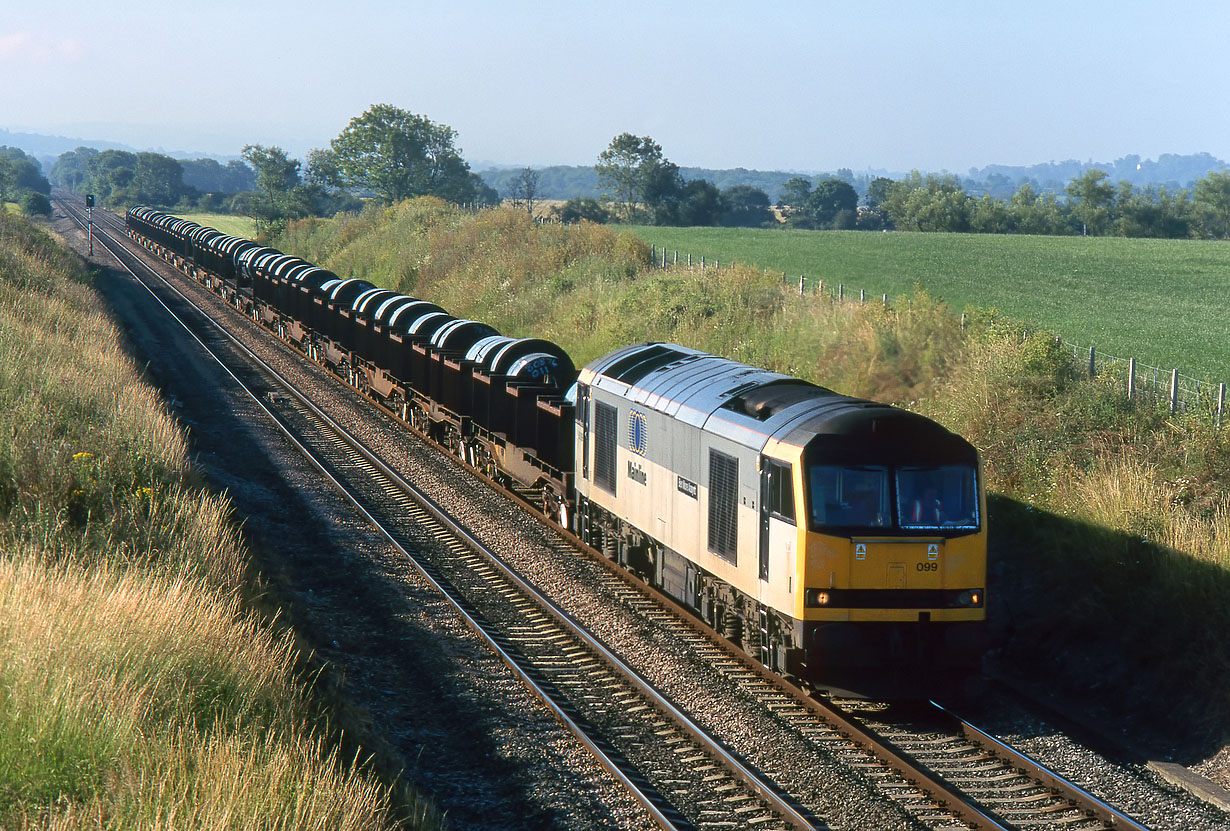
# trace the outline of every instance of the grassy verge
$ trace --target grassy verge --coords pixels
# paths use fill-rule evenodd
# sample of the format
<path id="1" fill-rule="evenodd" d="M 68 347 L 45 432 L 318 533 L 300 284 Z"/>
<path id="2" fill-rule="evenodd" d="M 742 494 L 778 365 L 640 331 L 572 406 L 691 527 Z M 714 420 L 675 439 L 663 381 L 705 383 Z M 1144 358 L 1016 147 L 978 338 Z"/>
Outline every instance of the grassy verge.
<path id="1" fill-rule="evenodd" d="M 339 758 L 321 710 L 302 681 L 302 660 L 288 638 L 245 609 L 244 598 L 255 584 L 225 500 L 202 491 L 189 471 L 182 434 L 125 354 L 78 261 L 20 220 L 0 216 L 0 827 L 46 827 L 355 828 L 394 827 L 397 803 L 389 788 L 354 760 Z"/>
<path id="2" fill-rule="evenodd" d="M 671 340 L 800 376 L 847 393 L 892 401 L 923 411 L 970 439 L 982 451 L 991 491 L 992 595 L 1001 638 L 997 654 L 1010 670 L 1037 677 L 1040 665 L 1066 692 L 1187 733 L 1191 753 L 1202 753 L 1230 738 L 1230 648 L 1215 634 L 1230 628 L 1230 434 L 1213 426 L 1204 412 L 1172 417 L 1166 410 L 1128 401 L 1116 383 L 1081 376 L 1051 335 L 975 308 L 965 329 L 949 307 L 924 291 L 901 296 L 888 310 L 878 304 L 800 298 L 761 267 L 724 268 L 720 273 L 649 268 L 647 246 L 633 236 L 597 226 L 539 226 L 508 210 L 469 216 L 429 199 L 355 216 L 296 224 L 275 245 L 343 273 L 436 301 L 454 314 L 488 321 L 507 334 L 549 336 L 582 364 L 618 345 L 645 340 Z M 953 255 L 923 245 L 993 245 L 1006 240 L 938 235 L 811 234 L 837 245 L 856 240 L 894 240 L 900 262 L 941 274 L 952 268 Z M 1024 239 L 1035 252 L 1032 268 L 1045 270 L 1059 258 L 1085 262 L 1070 246 L 1093 244 L 1139 275 L 1154 266 L 1134 263 L 1133 249 L 1148 260 L 1151 241 Z M 1206 293 L 1219 277 L 1200 282 L 1224 255 L 1216 246 L 1175 242 L 1171 261 L 1191 255 L 1186 279 Z M 1108 326 L 1120 309 L 1111 295 L 1088 307 Z M 1020 283 L 1029 283 L 1026 265 L 1014 264 Z M 1093 290 L 1114 295 L 1114 281 Z M 1052 243 L 1068 252 L 1047 253 Z"/>
<path id="3" fill-rule="evenodd" d="M 1201 377 L 1230 381 L 1230 325 L 1209 298 L 1230 287 L 1230 246 L 1214 241 L 979 235 L 974 234 L 829 232 L 786 230 L 635 227 L 631 232 L 662 249 L 706 256 L 710 266 L 716 257 L 724 264 L 736 261 L 775 272 L 779 278 L 785 271 L 797 289 L 799 274 L 834 285 L 842 283 L 855 294 L 863 288 L 872 296 L 908 294 L 916 284 L 959 311 L 965 307 L 994 308 L 1016 320 L 1059 333 L 1076 344 L 1094 344 L 1100 351 Z"/>

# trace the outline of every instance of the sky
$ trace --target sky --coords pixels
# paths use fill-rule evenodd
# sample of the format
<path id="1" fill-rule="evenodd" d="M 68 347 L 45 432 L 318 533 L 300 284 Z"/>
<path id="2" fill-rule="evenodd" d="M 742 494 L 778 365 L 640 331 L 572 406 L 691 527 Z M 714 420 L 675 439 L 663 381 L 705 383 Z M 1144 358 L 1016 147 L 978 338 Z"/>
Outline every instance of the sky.
<path id="1" fill-rule="evenodd" d="M 0 0 L 0 129 L 122 142 L 143 149 L 237 155 L 245 144 L 278 145 L 298 156 L 327 143 L 373 103 L 391 104 L 452 127 L 470 166 L 588 164 L 621 132 L 651 136 L 678 166 L 809 171 L 965 171 L 990 164 L 1024 165 L 1069 159 L 1108 162 L 1126 155 L 1205 152 L 1230 160 L 1230 111 L 1224 86 L 1230 75 L 1230 3 L 1198 0 L 1175 6 L 1139 0 L 1007 3 L 988 0 L 793 2 L 625 2 L 349 0 L 232 0 L 192 2 Z"/>

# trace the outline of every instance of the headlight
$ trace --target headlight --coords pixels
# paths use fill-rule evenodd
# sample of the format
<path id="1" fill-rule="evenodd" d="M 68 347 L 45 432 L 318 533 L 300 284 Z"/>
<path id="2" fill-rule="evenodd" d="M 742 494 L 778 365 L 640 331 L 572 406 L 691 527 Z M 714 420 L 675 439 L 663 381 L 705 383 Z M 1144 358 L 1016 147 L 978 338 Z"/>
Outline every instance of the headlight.
<path id="1" fill-rule="evenodd" d="M 830 602 L 830 594 L 826 591 L 815 589 L 810 589 L 806 591 L 805 605 L 809 607 L 816 607 L 827 606 Z"/>
<path id="2" fill-rule="evenodd" d="M 984 597 L 982 589 L 969 589 L 960 593 L 957 598 L 957 605 L 961 607 L 982 607 Z"/>

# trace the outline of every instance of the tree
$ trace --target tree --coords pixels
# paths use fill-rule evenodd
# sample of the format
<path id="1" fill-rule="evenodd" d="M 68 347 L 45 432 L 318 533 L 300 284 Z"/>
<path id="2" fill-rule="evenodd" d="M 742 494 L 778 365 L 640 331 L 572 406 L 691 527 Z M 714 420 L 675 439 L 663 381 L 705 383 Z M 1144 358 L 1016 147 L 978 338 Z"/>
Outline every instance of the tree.
<path id="1" fill-rule="evenodd" d="M 972 200 L 960 185 L 956 177 L 950 174 L 939 176 L 929 174 L 925 176 L 913 170 L 906 178 L 893 183 L 879 205 L 894 226 L 901 230 L 962 232 L 969 230 Z"/>
<path id="2" fill-rule="evenodd" d="M 0 154 L 6 157 L 12 164 L 12 174 L 14 186 L 18 191 L 29 191 L 49 195 L 51 190 L 49 182 L 43 175 L 40 163 L 33 157 L 16 147 L 0 146 Z"/>
<path id="3" fill-rule="evenodd" d="M 671 225 L 694 224 L 683 219 L 683 203 L 691 196 L 699 194 L 696 190 L 689 191 L 680 171 L 677 165 L 663 158 L 646 163 L 642 172 L 641 204 L 648 210 L 655 225 Z"/>
<path id="4" fill-rule="evenodd" d="M 327 188 L 341 188 L 342 184 L 337 157 L 330 148 L 321 148 L 309 150 L 306 159 L 306 168 L 301 177 L 309 183 L 320 185 Z"/>
<path id="5" fill-rule="evenodd" d="M 89 161 L 99 153 L 96 149 L 82 146 L 60 155 L 52 166 L 49 177 L 50 181 L 53 185 L 80 193 L 84 191 L 90 177 Z"/>
<path id="6" fill-rule="evenodd" d="M 594 167 L 605 197 L 614 203 L 616 213 L 629 222 L 640 214 L 639 204 L 646 200 L 646 190 L 650 189 L 660 198 L 670 195 L 670 185 L 679 183 L 670 181 L 671 168 L 664 168 L 665 161 L 661 147 L 648 136 L 638 137 L 626 132 L 615 137 L 607 148 L 599 154 L 598 163 Z M 678 176 L 678 169 L 672 165 L 674 174 Z"/>
<path id="7" fill-rule="evenodd" d="M 101 205 L 114 206 L 127 202 L 139 204 L 144 202 L 132 187 L 138 160 L 137 155 L 126 151 L 112 150 L 105 150 L 90 157 L 87 166 L 89 176 L 82 190 L 94 193 Z"/>
<path id="8" fill-rule="evenodd" d="M 846 211 L 851 218 L 847 227 L 853 227 L 852 217 L 857 208 L 858 194 L 849 183 L 840 179 L 833 178 L 818 183 L 805 205 L 805 213 L 818 228 L 832 228 L 837 226 L 838 215 Z"/>
<path id="9" fill-rule="evenodd" d="M 1026 182 L 1013 194 L 1008 203 L 1008 210 L 1015 232 L 1024 234 L 1045 235 L 1055 235 L 1068 233 L 1059 204 L 1053 193 L 1037 194 L 1030 183 Z"/>
<path id="10" fill-rule="evenodd" d="M 52 211 L 51 202 L 47 195 L 37 191 L 30 190 L 26 190 L 21 196 L 19 204 L 26 215 L 50 215 Z"/>
<path id="11" fill-rule="evenodd" d="M 435 123 L 424 117 L 390 105 L 380 104 L 371 107 L 361 115 L 352 119 L 346 128 L 330 144 L 337 184 L 347 188 L 371 191 L 388 203 L 426 194 L 436 195 L 454 202 L 471 201 L 476 193 L 468 166 L 454 146 L 455 132 L 448 126 Z"/>
<path id="12" fill-rule="evenodd" d="M 4 205 L 11 197 L 15 197 L 14 174 L 14 166 L 10 159 L 0 154 L 0 211 L 4 211 Z"/>
<path id="13" fill-rule="evenodd" d="M 716 225 L 722 216 L 728 212 L 728 204 L 717 187 L 704 179 L 694 179 L 683 184 L 669 224 L 693 227 Z"/>
<path id="14" fill-rule="evenodd" d="M 1104 232 L 1109 226 L 1112 216 L 1111 212 L 1115 189 L 1110 183 L 1106 172 L 1092 167 L 1081 176 L 1072 180 L 1065 189 L 1065 193 L 1074 200 L 1071 210 L 1072 216 L 1081 224 L 1083 233 L 1098 234 Z"/>
<path id="15" fill-rule="evenodd" d="M 525 167 L 513 181 L 510 188 L 510 196 L 513 201 L 514 207 L 524 207 L 528 215 L 532 217 L 536 196 L 538 192 L 539 178 L 539 173 L 531 167 Z"/>
<path id="16" fill-rule="evenodd" d="M 1181 189 L 1174 193 L 1151 185 L 1139 190 L 1134 189 L 1129 181 L 1120 182 L 1119 192 L 1115 200 L 1118 216 L 1114 224 L 1115 234 L 1127 237 L 1181 238 L 1191 235 L 1193 221 L 1193 210 L 1187 192 Z"/>
<path id="17" fill-rule="evenodd" d="M 256 185 L 256 177 L 254 171 L 242 160 L 232 160 L 224 166 L 209 157 L 193 160 L 180 160 L 184 184 L 204 193 L 233 194 L 254 189 Z"/>
<path id="18" fill-rule="evenodd" d="M 285 150 L 276 146 L 248 145 L 243 148 L 242 155 L 256 173 L 257 191 L 262 198 L 249 202 L 249 208 L 258 225 L 267 228 L 284 225 L 288 219 L 311 214 L 310 205 L 305 205 L 305 192 L 295 192 L 300 184 L 300 162 L 290 157 Z"/>
<path id="19" fill-rule="evenodd" d="M 868 208 L 874 211 L 881 211 L 883 203 L 887 198 L 894 184 L 893 180 L 885 177 L 877 177 L 870 182 L 867 189 L 867 196 L 866 200 Z"/>
<path id="20" fill-rule="evenodd" d="M 812 191 L 812 183 L 810 179 L 803 177 L 793 177 L 783 184 L 778 204 L 792 207 L 796 209 L 802 209 L 807 203 Z"/>
<path id="21" fill-rule="evenodd" d="M 970 230 L 977 233 L 994 233 L 999 234 L 1012 233 L 1015 229 L 1014 219 L 1008 205 L 1004 202 L 989 194 L 984 194 L 981 199 L 973 202 L 970 221 Z"/>
<path id="22" fill-rule="evenodd" d="M 761 189 L 748 185 L 734 185 L 722 191 L 721 195 L 726 207 L 726 212 L 721 218 L 721 225 L 736 227 L 760 227 L 771 221 L 773 217 L 769 210 L 770 200 L 767 194 Z"/>
<path id="23" fill-rule="evenodd" d="M 154 205 L 169 206 L 176 204 L 187 191 L 183 182 L 183 171 L 178 161 L 165 155 L 145 152 L 137 154 L 137 161 L 133 176 L 132 187 L 136 196 L 143 202 Z"/>
<path id="24" fill-rule="evenodd" d="M 496 206 L 501 204 L 501 198 L 497 190 L 486 183 L 481 176 L 473 172 L 469 174 L 469 180 L 474 194 L 471 200 L 478 205 L 489 207 Z"/>
<path id="25" fill-rule="evenodd" d="M 271 207 L 275 208 L 300 181 L 300 162 L 290 157 L 285 150 L 277 146 L 267 147 L 260 145 L 246 145 L 241 154 L 256 173 L 257 189 L 265 194 Z"/>
<path id="26" fill-rule="evenodd" d="M 1203 220 L 1204 229 L 1207 236 L 1222 238 L 1230 237 L 1230 171 L 1223 170 L 1211 172 L 1196 182 L 1192 200 L 1204 215 Z"/>

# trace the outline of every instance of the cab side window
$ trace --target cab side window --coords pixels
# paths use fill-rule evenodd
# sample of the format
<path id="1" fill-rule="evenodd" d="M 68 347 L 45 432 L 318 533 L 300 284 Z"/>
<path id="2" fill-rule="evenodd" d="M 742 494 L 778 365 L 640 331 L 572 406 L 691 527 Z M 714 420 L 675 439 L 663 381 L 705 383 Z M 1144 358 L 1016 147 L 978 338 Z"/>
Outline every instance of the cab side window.
<path id="1" fill-rule="evenodd" d="M 795 510 L 792 469 L 790 465 L 768 460 L 768 480 L 767 507 L 771 514 L 780 519 L 795 523 Z"/>

